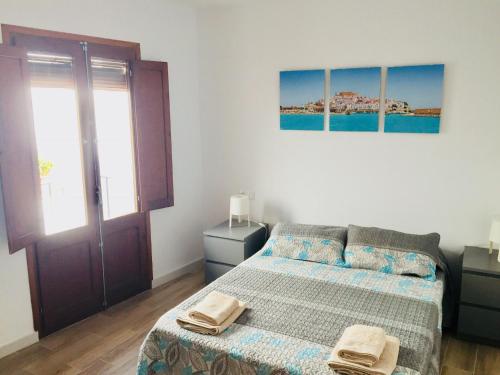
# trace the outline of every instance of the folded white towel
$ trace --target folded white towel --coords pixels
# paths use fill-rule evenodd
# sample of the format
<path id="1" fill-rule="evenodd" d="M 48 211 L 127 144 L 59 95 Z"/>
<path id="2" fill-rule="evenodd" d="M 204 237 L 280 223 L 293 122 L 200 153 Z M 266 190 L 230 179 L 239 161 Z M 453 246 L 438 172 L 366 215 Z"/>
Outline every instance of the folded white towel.
<path id="1" fill-rule="evenodd" d="M 236 309 L 223 321 L 218 325 L 212 325 L 202 321 L 193 319 L 187 314 L 182 315 L 177 317 L 176 321 L 179 326 L 183 328 L 197 333 L 211 335 L 217 335 L 221 333 L 231 325 L 242 313 L 246 309 L 246 304 L 238 300 L 238 305 Z"/>
<path id="2" fill-rule="evenodd" d="M 191 319 L 215 326 L 219 325 L 229 317 L 239 306 L 239 301 L 235 298 L 216 291 L 212 291 L 196 305 L 192 308 L 188 310 L 188 315 Z"/>
<path id="3" fill-rule="evenodd" d="M 344 375 L 391 375 L 396 367 L 400 343 L 398 338 L 391 336 L 386 336 L 386 342 L 382 353 L 378 361 L 374 365 L 370 367 L 348 361 L 339 357 L 338 353 L 340 349 L 337 343 L 328 361 L 328 365 L 338 373 Z"/>
<path id="4" fill-rule="evenodd" d="M 370 367 L 374 365 L 379 359 L 384 349 L 386 342 L 386 337 L 385 332 L 382 328 L 357 324 L 346 328 L 337 345 L 338 349 L 338 356 L 347 361 Z"/>

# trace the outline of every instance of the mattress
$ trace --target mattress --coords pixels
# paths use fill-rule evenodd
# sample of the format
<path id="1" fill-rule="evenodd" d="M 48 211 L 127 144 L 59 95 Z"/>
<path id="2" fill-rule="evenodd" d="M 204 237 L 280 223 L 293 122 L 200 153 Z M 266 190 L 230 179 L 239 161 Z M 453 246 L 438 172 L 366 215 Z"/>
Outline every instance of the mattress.
<path id="1" fill-rule="evenodd" d="M 389 334 L 400 338 L 401 345 L 396 369 L 393 374 L 438 375 L 441 338 L 442 302 L 445 277 L 439 273 L 437 281 L 428 281 L 416 277 L 385 274 L 377 271 L 343 268 L 335 266 L 263 255 L 261 251 L 163 315 L 148 334 L 140 350 L 137 370 L 138 374 L 209 374 L 214 375 L 231 374 L 280 375 L 335 374 L 325 362 L 345 328 L 355 323 L 380 326 Z M 248 308 L 237 321 L 219 336 L 205 336 L 182 329 L 175 322 L 176 317 L 199 301 L 212 290 L 232 295 L 247 303 Z"/>

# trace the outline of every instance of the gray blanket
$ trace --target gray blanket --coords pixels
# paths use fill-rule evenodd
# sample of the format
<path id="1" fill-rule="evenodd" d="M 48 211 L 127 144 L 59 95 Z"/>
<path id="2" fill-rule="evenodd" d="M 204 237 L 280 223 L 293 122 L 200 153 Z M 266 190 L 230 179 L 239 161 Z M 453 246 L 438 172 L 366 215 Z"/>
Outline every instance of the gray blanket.
<path id="1" fill-rule="evenodd" d="M 436 365 L 431 363 L 433 354 L 439 353 L 440 335 L 439 327 L 440 311 L 435 303 L 399 293 L 371 289 L 360 285 L 333 282 L 314 277 L 305 277 L 288 272 L 276 272 L 256 267 L 247 262 L 233 270 L 184 302 L 168 313 L 159 321 L 147 338 L 141 352 L 138 368 L 138 374 L 185 374 L 189 373 L 212 374 L 334 374 L 326 364 L 325 360 L 345 328 L 356 323 L 383 327 L 388 334 L 398 337 L 401 342 L 397 374 L 427 374 L 436 372 Z M 208 337 L 180 329 L 175 323 L 175 317 L 196 303 L 213 289 L 234 296 L 247 303 L 249 307 L 233 326 L 219 337 Z M 331 269 L 333 273 L 339 272 L 329 266 L 324 266 L 324 270 Z M 408 278 L 397 276 L 400 283 Z M 354 270 L 342 270 L 342 272 L 358 272 Z"/>

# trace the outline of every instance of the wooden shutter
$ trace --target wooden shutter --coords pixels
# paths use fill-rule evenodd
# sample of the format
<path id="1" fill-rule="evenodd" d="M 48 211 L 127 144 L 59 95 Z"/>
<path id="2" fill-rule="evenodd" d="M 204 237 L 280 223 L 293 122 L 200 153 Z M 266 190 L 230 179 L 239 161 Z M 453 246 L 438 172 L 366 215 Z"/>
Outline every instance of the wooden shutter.
<path id="1" fill-rule="evenodd" d="M 33 122 L 30 88 L 29 70 L 25 51 L 19 48 L 7 47 L 0 44 L 0 175 L 9 250 L 11 254 L 31 244 L 44 236 L 39 170 Z"/>
<path id="2" fill-rule="evenodd" d="M 137 176 L 139 188 L 140 206 L 141 212 L 172 206 L 174 205 L 173 192 L 172 159 L 168 79 L 168 71 L 167 62 L 137 61 L 132 64 L 132 86 L 137 148 Z"/>

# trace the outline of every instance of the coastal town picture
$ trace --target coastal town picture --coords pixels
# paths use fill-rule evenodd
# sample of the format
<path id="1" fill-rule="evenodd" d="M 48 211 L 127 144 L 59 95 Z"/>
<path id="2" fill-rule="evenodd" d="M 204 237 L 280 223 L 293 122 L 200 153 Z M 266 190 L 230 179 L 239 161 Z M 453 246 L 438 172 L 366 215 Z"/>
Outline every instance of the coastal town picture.
<path id="1" fill-rule="evenodd" d="M 325 112 L 325 102 L 329 113 L 329 131 L 375 132 L 379 130 L 379 112 L 384 110 L 384 133 L 439 133 L 443 85 L 444 64 L 428 65 L 388 67 L 387 74 L 385 99 L 381 107 L 380 93 L 381 87 L 381 67 L 331 69 L 330 74 L 330 97 L 325 101 L 325 70 L 280 71 L 280 130 L 324 130 Z"/>
<path id="2" fill-rule="evenodd" d="M 330 114 L 329 127 L 331 131 L 378 131 L 378 115 L 380 107 L 380 91 L 381 71 L 381 67 L 371 67 L 367 68 L 331 69 L 330 88 L 331 97 L 329 102 L 330 110 Z"/>
<path id="3" fill-rule="evenodd" d="M 435 65 L 427 65 L 392 67 L 388 68 L 387 75 L 385 109 L 385 120 L 384 131 L 390 133 L 439 133 L 440 129 L 440 121 L 443 85 L 444 69 L 444 64 L 437 64 Z"/>
<path id="4" fill-rule="evenodd" d="M 325 74 L 325 70 L 299 70 L 297 71 L 284 71 L 280 72 L 280 129 L 285 130 L 313 130 L 320 131 L 324 129 L 324 96 Z"/>

